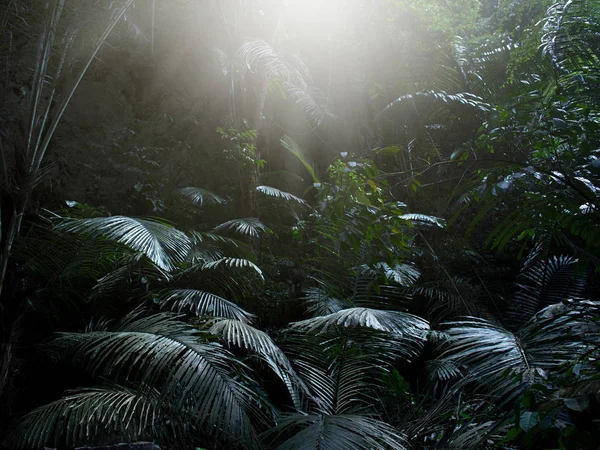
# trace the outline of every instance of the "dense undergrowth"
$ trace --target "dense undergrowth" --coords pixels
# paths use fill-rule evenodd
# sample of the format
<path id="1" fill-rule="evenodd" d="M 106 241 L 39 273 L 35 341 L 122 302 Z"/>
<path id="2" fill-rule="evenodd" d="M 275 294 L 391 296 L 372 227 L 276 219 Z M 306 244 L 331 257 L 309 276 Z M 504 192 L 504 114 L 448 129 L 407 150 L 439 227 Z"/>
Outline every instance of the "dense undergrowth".
<path id="1" fill-rule="evenodd" d="M 600 4 L 596 1 L 364 1 L 316 3 L 245 1 L 12 1 L 3 8 L 0 75 L 5 102 L 1 108 L 0 299 L 0 434 L 6 449 L 111 445 L 120 442 L 153 441 L 164 449 L 443 449 L 596 448 L 600 416 L 598 258 L 600 247 Z"/>

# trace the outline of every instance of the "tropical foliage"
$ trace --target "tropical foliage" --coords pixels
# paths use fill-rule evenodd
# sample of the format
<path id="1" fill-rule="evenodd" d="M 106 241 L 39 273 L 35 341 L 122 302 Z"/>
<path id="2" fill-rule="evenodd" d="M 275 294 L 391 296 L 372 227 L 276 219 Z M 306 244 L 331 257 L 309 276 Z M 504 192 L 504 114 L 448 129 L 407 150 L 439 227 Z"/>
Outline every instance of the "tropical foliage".
<path id="1" fill-rule="evenodd" d="M 600 248 L 600 3 L 596 0 L 517 1 L 465 0 L 287 2 L 245 1 L 12 1 L 4 8 L 0 44 L 0 80 L 5 98 L 0 116 L 0 437 L 6 449 L 100 447 L 145 441 L 167 449 L 457 449 L 597 448 L 600 405 L 600 285 L 598 255 Z"/>

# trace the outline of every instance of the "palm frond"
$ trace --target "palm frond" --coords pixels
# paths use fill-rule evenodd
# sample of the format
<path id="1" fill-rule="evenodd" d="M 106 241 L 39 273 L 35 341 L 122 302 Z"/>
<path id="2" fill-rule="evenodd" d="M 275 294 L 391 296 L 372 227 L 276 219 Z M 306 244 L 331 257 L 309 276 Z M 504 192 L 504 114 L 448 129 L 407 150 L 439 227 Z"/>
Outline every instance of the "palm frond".
<path id="1" fill-rule="evenodd" d="M 176 192 L 183 197 L 188 199 L 199 206 L 203 206 L 217 204 L 221 204 L 226 203 L 226 200 L 219 196 L 205 189 L 196 187 L 187 187 L 177 190 Z"/>
<path id="2" fill-rule="evenodd" d="M 268 78 L 274 77 L 284 81 L 295 79 L 299 75 L 281 56 L 273 47 L 263 40 L 252 40 L 243 44 L 239 49 L 237 53 L 237 57 L 244 61 L 246 66 Z"/>
<path id="3" fill-rule="evenodd" d="M 543 308 L 553 304 L 574 300 L 580 300 L 585 290 L 587 282 L 585 274 L 576 275 L 576 267 L 577 259 L 566 256 L 556 256 L 527 266 L 520 275 L 520 281 L 517 285 L 519 289 L 516 294 L 507 314 L 510 321 L 515 324 L 521 325 L 527 321 Z"/>
<path id="4" fill-rule="evenodd" d="M 396 264 L 391 266 L 384 262 L 382 263 L 377 263 L 374 267 L 383 271 L 387 279 L 404 287 L 412 286 L 420 278 L 420 271 L 412 265 L 408 264 Z"/>
<path id="5" fill-rule="evenodd" d="M 429 328 L 428 322 L 419 317 L 404 312 L 379 310 L 367 308 L 357 308 L 345 309 L 325 316 L 321 316 L 293 323 L 289 326 L 296 329 L 313 333 L 316 332 L 325 332 L 340 327 L 365 327 L 381 331 L 387 332 L 420 340 L 426 339 L 426 332 Z"/>
<path id="6" fill-rule="evenodd" d="M 300 204 L 305 205 L 307 204 L 306 201 L 290 193 L 282 191 L 278 189 L 268 186 L 261 185 L 256 187 L 256 190 L 261 193 L 268 196 L 289 201 L 294 201 Z"/>
<path id="7" fill-rule="evenodd" d="M 241 218 L 227 221 L 215 227 L 213 231 L 222 231 L 233 230 L 233 231 L 246 236 L 257 237 L 263 232 L 268 231 L 268 227 L 257 218 Z"/>
<path id="8" fill-rule="evenodd" d="M 219 259 L 200 261 L 189 268 L 183 273 L 190 278 L 190 281 L 197 280 L 197 284 L 195 288 L 218 295 L 224 298 L 239 300 L 246 298 L 254 292 L 254 284 L 256 281 L 256 272 L 253 270 L 241 270 L 229 267 L 227 264 L 215 264 L 224 258 Z"/>
<path id="9" fill-rule="evenodd" d="M 27 415 L 6 441 L 15 449 L 42 448 L 49 445 L 54 447 L 64 445 L 72 446 L 88 444 L 92 442 L 110 442 L 109 439 L 117 439 L 130 442 L 157 437 L 166 427 L 164 423 L 165 417 L 160 395 L 156 390 L 149 388 L 134 390 L 119 386 L 86 389 L 73 392 L 56 401 L 36 409 Z"/>
<path id="10" fill-rule="evenodd" d="M 185 311 L 194 314 L 199 317 L 225 318 L 245 322 L 249 322 L 253 319 L 253 315 L 247 312 L 234 303 L 214 294 L 207 292 L 194 289 L 169 289 L 160 292 L 157 301 L 163 305 L 169 306 L 171 310 L 179 312 Z"/>
<path id="11" fill-rule="evenodd" d="M 549 55 L 553 63 L 558 69 L 575 71 L 581 69 L 583 64 L 598 63 L 599 52 L 598 47 L 600 40 L 600 28 L 597 19 L 599 15 L 600 2 L 596 0 L 561 0 L 554 3 L 548 10 L 544 19 L 542 43 L 541 47 L 544 54 Z"/>
<path id="12" fill-rule="evenodd" d="M 309 313 L 314 316 L 322 316 L 338 312 L 351 306 L 350 302 L 328 295 L 320 288 L 305 289 L 303 298 Z"/>
<path id="13" fill-rule="evenodd" d="M 249 325 L 238 320 L 229 319 L 216 321 L 208 331 L 212 334 L 218 336 L 228 345 L 233 346 L 253 352 L 259 355 L 282 381 L 285 385 L 297 409 L 301 409 L 304 397 L 307 392 L 307 388 L 296 374 L 286 355 L 283 352 L 275 343 L 268 334 Z"/>
<path id="14" fill-rule="evenodd" d="M 443 228 L 446 226 L 445 222 L 443 219 L 433 216 L 415 213 L 407 213 L 409 214 L 404 214 L 398 217 L 401 219 L 409 221 L 416 225 L 434 225 Z"/>
<path id="15" fill-rule="evenodd" d="M 174 408 L 186 408 L 190 421 L 205 425 L 216 434 L 250 443 L 255 442 L 253 418 L 262 416 L 256 409 L 257 396 L 249 389 L 248 380 L 244 380 L 243 367 L 232 355 L 219 346 L 201 341 L 197 330 L 167 314 L 158 314 L 140 318 L 138 313 L 128 317 L 112 331 L 97 331 L 86 333 L 61 333 L 52 344 L 64 349 L 73 355 L 74 360 L 93 372 L 159 387 Z"/>
<path id="16" fill-rule="evenodd" d="M 283 344 L 297 371 L 308 387 L 317 410 L 325 414 L 345 414 L 373 407 L 376 391 L 382 389 L 385 384 L 384 375 L 390 371 L 397 360 L 409 361 L 418 355 L 423 343 L 367 327 L 338 329 L 327 333 L 312 334 L 299 331 L 293 328 L 287 330 Z"/>
<path id="17" fill-rule="evenodd" d="M 239 258 L 225 257 L 216 261 L 203 264 L 202 269 L 216 269 L 224 267 L 235 268 L 249 268 L 258 274 L 261 279 L 264 279 L 263 274 L 260 268 L 255 264 L 251 261 L 245 259 Z"/>
<path id="18" fill-rule="evenodd" d="M 397 98 L 397 99 L 387 105 L 381 112 L 382 113 L 391 108 L 406 101 L 412 101 L 417 98 L 438 101 L 447 104 L 456 103 L 472 107 L 481 111 L 487 112 L 492 110 L 492 108 L 488 103 L 484 102 L 482 98 L 476 95 L 466 92 L 451 94 L 444 91 L 429 91 L 425 92 L 418 92 L 414 94 L 407 94 Z"/>
<path id="19" fill-rule="evenodd" d="M 573 305 L 551 305 L 537 314 L 516 333 L 479 318 L 469 318 L 450 324 L 448 347 L 441 359 L 466 367 L 470 378 L 477 381 L 505 401 L 509 401 L 526 386 L 545 378 L 547 371 L 553 370 L 583 354 L 589 347 L 583 342 L 588 336 L 597 335 L 597 328 L 592 325 L 590 315 L 598 313 L 587 307 L 579 307 L 576 301 Z"/>
<path id="20" fill-rule="evenodd" d="M 136 255 L 126 255 L 116 261 L 113 268 L 98 279 L 90 294 L 90 299 L 111 298 L 117 298 L 125 293 L 131 298 L 137 295 L 144 295 L 150 283 L 160 283 L 171 280 L 171 275 L 148 261 L 140 261 Z"/>
<path id="21" fill-rule="evenodd" d="M 437 359 L 427 361 L 426 365 L 427 377 L 430 381 L 434 382 L 439 381 L 449 381 L 460 377 L 462 373 L 459 366 L 453 361 Z"/>
<path id="22" fill-rule="evenodd" d="M 316 127 L 320 127 L 332 120 L 337 117 L 328 109 L 327 100 L 323 93 L 314 87 L 310 87 L 305 84 L 293 83 L 288 82 L 284 84 L 286 90 L 295 101 L 308 115 Z"/>
<path id="23" fill-rule="evenodd" d="M 314 183 L 318 183 L 319 181 L 315 171 L 311 164 L 308 162 L 303 150 L 291 137 L 285 135 L 280 141 L 281 145 L 298 159 L 306 169 L 310 175 Z"/>
<path id="24" fill-rule="evenodd" d="M 276 448 L 283 450 L 317 450 L 321 449 L 336 450 L 358 449 L 367 450 L 403 450 L 407 448 L 405 438 L 391 426 L 383 422 L 365 416 L 353 415 L 291 414 L 283 417 L 276 428 L 270 431 L 268 435 L 278 434 L 286 437 L 295 432 Z"/>
<path id="25" fill-rule="evenodd" d="M 83 219 L 65 219 L 56 225 L 56 229 L 62 231 L 82 234 L 95 238 L 103 238 L 115 241 L 143 254 L 161 269 L 169 271 L 174 269 L 176 264 L 185 260 L 191 248 L 190 240 L 184 233 L 166 223 L 155 220 L 141 219 L 123 216 L 114 216 L 110 217 L 99 217 Z"/>
<path id="26" fill-rule="evenodd" d="M 203 259 L 210 261 L 218 260 L 226 255 L 228 256 L 242 258 L 254 261 L 256 260 L 256 256 L 253 250 L 248 244 L 237 239 L 211 232 L 205 232 L 191 231 L 189 234 L 192 244 L 192 249 L 190 258 L 193 263 L 199 262 Z"/>

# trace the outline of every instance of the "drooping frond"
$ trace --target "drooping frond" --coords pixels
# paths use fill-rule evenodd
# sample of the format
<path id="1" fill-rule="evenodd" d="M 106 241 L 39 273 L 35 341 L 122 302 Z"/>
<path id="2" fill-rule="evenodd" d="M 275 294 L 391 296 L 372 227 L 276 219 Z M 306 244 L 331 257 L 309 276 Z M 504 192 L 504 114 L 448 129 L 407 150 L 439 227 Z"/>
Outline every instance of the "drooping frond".
<path id="1" fill-rule="evenodd" d="M 303 205 L 305 205 L 306 201 L 290 193 L 282 191 L 278 189 L 268 186 L 261 185 L 256 187 L 256 190 L 261 193 L 268 196 L 289 201 L 294 201 Z"/>
<path id="2" fill-rule="evenodd" d="M 265 224 L 261 222 L 258 218 L 241 218 L 227 221 L 215 227 L 213 231 L 225 231 L 230 230 L 246 236 L 257 237 L 262 233 L 268 230 Z"/>
<path id="3" fill-rule="evenodd" d="M 314 169 L 307 159 L 302 148 L 289 136 L 285 135 L 280 141 L 281 145 L 298 159 L 306 169 L 310 175 L 314 183 L 318 183 L 319 182 L 318 178 Z"/>
<path id="4" fill-rule="evenodd" d="M 83 445 L 92 442 L 108 442 L 112 439 L 134 442 L 143 439 L 153 439 L 165 431 L 164 405 L 157 390 L 146 388 L 134 390 L 119 386 L 93 388 L 73 392 L 56 401 L 36 409 L 27 415 L 8 439 L 12 449 L 44 448 L 46 446 L 58 447 L 64 442 L 67 446 Z"/>
<path id="5" fill-rule="evenodd" d="M 236 268 L 250 268 L 259 275 L 261 279 L 264 279 L 261 269 L 257 265 L 250 261 L 245 259 L 239 258 L 224 257 L 216 261 L 212 262 L 205 263 L 202 267 L 204 269 L 215 269 L 223 267 Z"/>
<path id="6" fill-rule="evenodd" d="M 103 238 L 115 241 L 143 254 L 151 261 L 163 270 L 172 271 L 176 264 L 183 261 L 187 256 L 191 248 L 190 240 L 184 233 L 166 223 L 155 220 L 141 219 L 123 216 L 114 216 L 110 217 L 99 217 L 83 219 L 65 219 L 56 225 L 57 230 L 83 234 L 95 238 Z"/>
<path id="7" fill-rule="evenodd" d="M 582 65 L 595 63 L 597 65 L 599 56 L 600 30 L 597 19 L 599 14 L 600 2 L 596 0 L 561 0 L 555 2 L 548 10 L 544 19 L 542 43 L 541 47 L 544 54 L 549 55 L 553 63 L 558 69 L 571 70 L 575 71 L 581 69 Z"/>
<path id="8" fill-rule="evenodd" d="M 365 450 L 406 450 L 405 438 L 391 426 L 383 422 L 364 416 L 355 415 L 291 414 L 283 417 L 276 428 L 269 432 L 269 435 L 278 434 L 288 438 L 276 448 L 283 450 L 319 450 L 323 449 L 332 450 L 360 449 Z M 292 436 L 287 436 L 295 432 Z"/>
<path id="9" fill-rule="evenodd" d="M 172 278 L 170 274 L 148 261 L 139 261 L 136 255 L 126 255 L 115 262 L 116 267 L 111 270 L 98 279 L 90 294 L 90 299 L 95 299 L 115 297 L 126 293 L 130 296 L 135 296 L 138 292 L 135 285 L 139 286 L 145 291 L 148 287 L 147 283 L 155 281 L 168 281 Z"/>
<path id="10" fill-rule="evenodd" d="M 226 200 L 219 196 L 207 190 L 202 188 L 192 187 L 187 187 L 178 190 L 177 193 L 183 197 L 189 199 L 195 204 L 202 206 L 210 205 L 215 204 L 221 204 L 226 203 Z"/>
<path id="11" fill-rule="evenodd" d="M 584 274 L 578 276 L 575 272 L 576 259 L 566 256 L 549 258 L 530 265 L 521 272 L 519 288 L 509 309 L 508 317 L 513 323 L 521 325 L 535 315 L 539 310 L 552 304 L 581 299 L 586 286 L 586 278 Z"/>
<path id="12" fill-rule="evenodd" d="M 321 316 L 290 324 L 292 328 L 309 332 L 325 332 L 338 327 L 365 327 L 377 330 L 418 339 L 426 339 L 426 332 L 429 328 L 427 321 L 414 315 L 398 311 L 389 311 L 366 308 L 349 308 L 325 316 Z"/>
<path id="13" fill-rule="evenodd" d="M 452 103 L 456 103 L 471 107 L 486 112 L 492 109 L 488 103 L 484 102 L 482 98 L 476 95 L 467 92 L 452 94 L 442 91 L 428 91 L 426 92 L 418 92 L 414 94 L 407 94 L 398 98 L 386 106 L 382 111 L 383 112 L 393 107 L 406 101 L 411 101 L 417 98 L 437 101 L 442 102 L 447 104 Z"/>
<path id="14" fill-rule="evenodd" d="M 190 258 L 193 263 L 197 263 L 202 260 L 215 261 L 227 255 L 233 257 L 243 258 L 253 261 L 257 259 L 252 248 L 246 243 L 230 237 L 211 232 L 204 232 L 192 231 L 189 233 L 192 244 L 192 249 L 190 254 Z"/>
<path id="15" fill-rule="evenodd" d="M 346 309 L 352 306 L 347 300 L 340 299 L 329 295 L 319 288 L 311 288 L 304 291 L 304 295 L 303 298 L 309 313 L 314 316 L 322 316 L 338 312 L 344 309 Z"/>
<path id="16" fill-rule="evenodd" d="M 283 344 L 297 372 L 306 383 L 317 411 L 326 414 L 345 414 L 372 407 L 374 403 L 373 393 L 384 386 L 383 377 L 393 366 L 396 360 L 410 361 L 418 354 L 419 346 L 390 334 L 367 328 L 355 328 L 339 330 L 325 334 L 316 334 L 304 333 L 292 328 L 287 331 Z"/>
<path id="17" fill-rule="evenodd" d="M 287 82 L 285 86 L 286 91 L 290 94 L 291 98 L 306 112 L 317 128 L 336 118 L 336 116 L 327 108 L 327 100 L 321 91 L 315 88 L 309 86 L 305 84 L 291 83 Z"/>
<path id="18" fill-rule="evenodd" d="M 208 292 L 214 293 L 224 298 L 230 298 L 238 300 L 246 298 L 254 291 L 253 284 L 257 281 L 256 272 L 253 270 L 246 270 L 233 268 L 224 263 L 215 264 L 223 258 L 210 261 L 207 260 L 198 262 L 185 271 L 186 275 L 191 277 L 192 280 L 197 280 L 201 283 L 195 288 Z"/>
<path id="19" fill-rule="evenodd" d="M 73 355 L 74 360 L 93 372 L 139 382 L 152 386 L 156 386 L 163 391 L 174 408 L 186 408 L 190 421 L 205 425 L 216 434 L 243 440 L 250 443 L 255 440 L 252 416 L 259 413 L 255 410 L 255 396 L 244 380 L 242 367 L 232 355 L 219 346 L 201 341 L 197 331 L 191 326 L 179 321 L 166 313 L 139 318 L 134 315 L 125 319 L 114 331 L 95 331 L 87 333 L 63 333 L 53 342 L 54 346 L 63 348 Z"/>
<path id="20" fill-rule="evenodd" d="M 105 275 L 113 267 L 114 261 L 129 252 L 111 242 L 103 240 L 91 240 L 71 233 L 59 233 L 50 228 L 36 227 L 35 232 L 29 235 L 20 237 L 13 248 L 13 254 L 16 259 L 24 261 L 29 270 L 49 280 L 80 280 L 84 279 L 95 280 Z"/>
<path id="21" fill-rule="evenodd" d="M 516 333 L 509 331 L 480 318 L 470 318 L 450 324 L 451 328 L 447 332 L 450 337 L 446 352 L 442 355 L 442 359 L 467 367 L 469 377 L 507 401 L 519 392 L 523 387 L 545 378 L 546 371 L 555 369 L 565 362 L 572 361 L 585 352 L 588 347 L 583 341 L 589 336 L 598 335 L 597 325 L 594 329 L 590 320 L 591 315 L 596 314 L 592 308 L 575 303 L 571 305 L 558 304 L 549 306 L 536 315 Z"/>
<path id="22" fill-rule="evenodd" d="M 454 361 L 438 359 L 434 359 L 426 362 L 426 366 L 427 376 L 429 380 L 433 382 L 440 381 L 449 381 L 458 377 L 462 375 L 459 367 Z"/>
<path id="23" fill-rule="evenodd" d="M 238 320 L 228 319 L 215 322 L 208 331 L 213 334 L 218 336 L 228 345 L 233 346 L 253 352 L 259 355 L 262 360 L 266 362 L 273 371 L 282 381 L 288 390 L 296 408 L 300 409 L 302 406 L 302 401 L 307 389 L 296 374 L 287 357 L 283 352 L 275 343 L 268 334 L 249 325 Z"/>
<path id="24" fill-rule="evenodd" d="M 412 286 L 420 278 L 420 271 L 412 265 L 408 264 L 396 264 L 392 267 L 386 263 L 377 263 L 375 267 L 383 271 L 387 279 L 404 287 Z"/>
<path id="25" fill-rule="evenodd" d="M 158 297 L 158 302 L 170 308 L 171 310 L 181 312 L 183 311 L 192 313 L 199 317 L 223 318 L 246 322 L 250 322 L 254 316 L 234 303 L 214 294 L 208 292 L 192 289 L 169 289 L 161 292 Z"/>
<path id="26" fill-rule="evenodd" d="M 415 213 L 407 213 L 409 214 L 404 214 L 398 217 L 401 219 L 409 221 L 416 225 L 434 225 L 443 228 L 446 226 L 445 222 L 443 219 L 433 216 Z"/>
<path id="27" fill-rule="evenodd" d="M 251 70 L 262 72 L 265 77 L 274 77 L 286 81 L 291 80 L 296 74 L 281 56 L 264 40 L 252 40 L 243 44 L 238 51 L 238 57 L 242 59 Z"/>

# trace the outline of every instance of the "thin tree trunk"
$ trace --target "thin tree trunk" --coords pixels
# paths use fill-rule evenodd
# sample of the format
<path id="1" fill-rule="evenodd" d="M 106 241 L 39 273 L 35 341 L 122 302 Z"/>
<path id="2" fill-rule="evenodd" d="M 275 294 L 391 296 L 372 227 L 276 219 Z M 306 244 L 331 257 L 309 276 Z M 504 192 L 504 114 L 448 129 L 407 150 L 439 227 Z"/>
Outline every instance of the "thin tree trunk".
<path id="1" fill-rule="evenodd" d="M 0 399 L 4 391 L 9 382 L 10 378 L 10 371 L 12 367 L 13 349 L 13 343 L 11 338 L 6 343 L 0 343 Z"/>
<path id="2" fill-rule="evenodd" d="M 43 81 L 46 77 L 47 65 L 54 40 L 54 32 L 62 10 L 63 0 L 58 0 L 54 5 L 54 9 L 48 23 L 46 31 L 41 36 L 41 52 L 38 61 L 37 73 L 32 88 L 32 99 L 30 115 L 30 122 L 28 126 L 26 155 L 28 159 L 26 166 L 26 172 L 29 179 L 36 179 L 52 138 L 65 111 L 80 83 L 106 39 L 134 0 L 127 0 L 118 14 L 114 16 L 97 42 L 75 81 L 73 85 L 66 93 L 47 129 L 44 130 L 52 104 L 54 96 L 53 90 L 44 113 L 43 108 L 39 108 L 43 90 Z M 16 192 L 23 192 L 16 199 L 6 232 L 0 235 L 0 324 L 5 327 L 6 301 L 5 288 L 7 271 L 14 243 L 19 234 L 25 213 L 32 193 L 33 185 L 17 186 Z M 14 347 L 14 338 L 13 334 L 16 321 L 7 326 L 9 331 L 6 343 L 0 344 L 2 348 L 0 356 L 0 400 L 10 379 Z M 36 128 L 35 123 L 41 118 L 41 128 Z M 8 171 L 3 160 L 3 173 Z"/>
<path id="3" fill-rule="evenodd" d="M 14 208 L 12 216 L 4 240 L 2 243 L 2 249 L 0 259 L 0 300 L 2 295 L 9 261 L 11 254 L 14 241 L 20 230 L 26 205 L 27 201 L 24 198 L 19 207 Z"/>
<path id="4" fill-rule="evenodd" d="M 19 318 L 12 323 L 11 327 L 6 334 L 6 339 L 4 342 L 0 342 L 0 399 L 2 399 L 2 395 L 7 388 L 10 382 L 14 356 L 14 350 L 16 345 L 17 329 L 21 320 Z"/>

